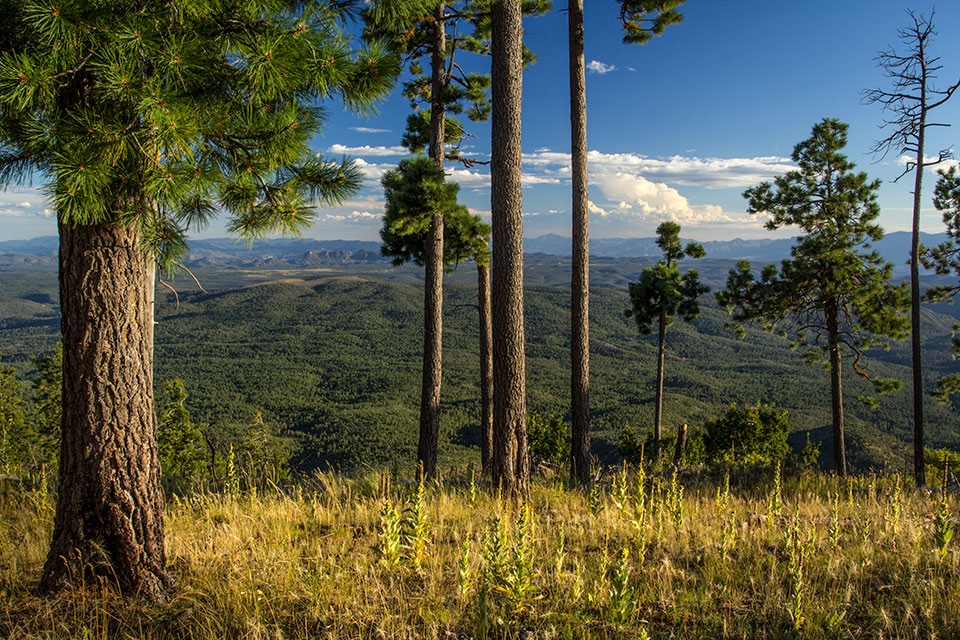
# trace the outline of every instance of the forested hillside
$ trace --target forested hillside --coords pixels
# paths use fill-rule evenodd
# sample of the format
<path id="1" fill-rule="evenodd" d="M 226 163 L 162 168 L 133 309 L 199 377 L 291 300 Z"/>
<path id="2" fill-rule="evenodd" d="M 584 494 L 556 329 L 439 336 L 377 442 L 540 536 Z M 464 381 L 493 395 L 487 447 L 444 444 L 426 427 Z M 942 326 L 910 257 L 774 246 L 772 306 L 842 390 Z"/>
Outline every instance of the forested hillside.
<path id="1" fill-rule="evenodd" d="M 301 452 L 295 459 L 304 469 L 330 464 L 348 467 L 410 461 L 415 455 L 423 291 L 415 268 L 368 269 L 198 272 L 207 294 L 178 276 L 179 301 L 162 287 L 157 317 L 156 385 L 180 377 L 189 395 L 187 405 L 196 420 L 216 426 L 247 422 L 258 409 L 273 423 L 300 436 Z M 829 440 L 829 381 L 825 370 L 806 364 L 783 338 L 752 330 L 742 341 L 726 325 L 728 317 L 708 296 L 699 320 L 675 325 L 668 336 L 664 423 L 668 434 L 682 421 L 696 429 L 731 403 L 772 402 L 787 410 L 794 431 L 811 431 L 813 440 Z M 632 320 L 623 316 L 629 302 L 623 283 L 634 277 L 643 261 L 628 259 L 595 259 L 591 327 L 594 452 L 603 460 L 614 461 L 619 434 L 627 423 L 642 433 L 652 426 L 655 337 L 639 338 Z M 569 290 L 557 285 L 567 279 L 568 259 L 541 255 L 527 260 L 527 298 L 528 398 L 531 412 L 566 414 L 568 410 Z M 448 282 L 445 305 L 444 395 L 440 455 L 449 459 L 475 456 L 479 440 L 478 323 L 471 266 L 461 266 Z M 29 373 L 29 356 L 47 353 L 57 340 L 56 289 L 52 274 L 22 274 L 4 278 L 0 306 L 0 346 L 4 360 Z M 856 469 L 885 466 L 904 471 L 909 455 L 910 409 L 908 388 L 880 398 L 875 410 L 854 401 L 871 390 L 868 383 L 851 377 L 849 391 L 849 458 Z M 924 313 L 929 385 L 955 366 L 950 359 L 949 338 L 954 318 L 928 309 Z M 957 413 L 930 399 L 931 447 L 960 443 Z M 875 350 L 875 375 L 908 380 L 909 351 L 904 343 L 887 352 Z M 716 287 L 732 263 L 718 260 L 700 266 L 707 282 Z M 830 446 L 823 446 L 821 464 L 830 465 Z M 795 444 L 805 443 L 805 434 L 797 433 Z"/>

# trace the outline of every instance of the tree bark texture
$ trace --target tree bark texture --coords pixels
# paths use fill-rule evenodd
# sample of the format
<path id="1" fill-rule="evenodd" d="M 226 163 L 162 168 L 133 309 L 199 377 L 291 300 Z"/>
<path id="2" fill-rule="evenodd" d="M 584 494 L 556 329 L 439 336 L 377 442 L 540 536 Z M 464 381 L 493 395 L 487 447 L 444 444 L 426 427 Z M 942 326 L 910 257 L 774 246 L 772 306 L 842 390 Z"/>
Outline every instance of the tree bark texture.
<path id="1" fill-rule="evenodd" d="M 662 436 L 662 414 L 663 392 L 664 368 L 665 344 L 666 322 L 667 320 L 665 311 L 661 310 L 658 325 L 658 342 L 655 393 L 654 434 L 654 457 L 659 459 Z"/>
<path id="2" fill-rule="evenodd" d="M 432 217 L 425 249 L 424 337 L 418 459 L 426 476 L 431 477 L 436 474 L 440 418 L 440 402 L 442 378 L 442 291 L 444 240 L 444 222 L 442 212 L 435 212 Z M 444 5 L 440 4 L 435 10 L 432 24 L 431 103 L 429 155 L 441 170 L 444 162 L 445 109 L 443 95 L 446 80 L 445 65 L 446 33 L 443 19 Z"/>
<path id="3" fill-rule="evenodd" d="M 110 221 L 88 226 L 60 225 L 60 296 L 63 345 L 63 404 L 59 488 L 52 542 L 40 582 L 40 592 L 51 593 L 81 584 L 95 575 L 106 577 L 123 591 L 153 602 L 161 602 L 172 583 L 165 569 L 163 508 L 152 383 L 152 319 L 148 273 L 154 264 L 141 248 L 138 229 Z"/>
<path id="4" fill-rule="evenodd" d="M 911 336 L 914 430 L 914 469 L 916 486 L 921 487 L 925 485 L 923 401 L 924 395 L 921 354 L 920 297 L 919 267 L 920 220 L 925 132 L 926 107 L 921 105 L 921 116 L 917 134 L 917 165 L 915 171 L 915 178 L 912 225 L 910 267 L 911 283 Z M 926 105 L 926 76 L 921 85 L 921 104 Z"/>
<path id="5" fill-rule="evenodd" d="M 492 109 L 491 201 L 493 246 L 492 273 L 494 416 L 493 484 L 507 495 L 526 495 L 529 481 L 529 459 L 526 424 L 525 373 L 523 296 L 523 267 L 521 171 L 522 26 L 521 0 L 502 0 L 493 4 L 491 11 L 492 25 L 491 51 Z"/>
<path id="6" fill-rule="evenodd" d="M 481 460 L 483 473 L 488 473 L 491 469 L 493 445 L 493 371 L 492 346 L 491 302 L 489 265 L 484 264 L 477 264 L 478 282 L 478 305 L 480 329 L 480 368 L 481 390 Z"/>
<path id="7" fill-rule="evenodd" d="M 432 217 L 429 235 L 426 242 L 426 253 L 424 296 L 424 335 L 421 404 L 420 409 L 420 430 L 418 448 L 418 460 L 422 463 L 425 476 L 432 477 L 436 474 L 440 416 L 439 412 L 442 369 L 442 306 L 443 250 L 443 216 L 438 214 Z"/>
<path id="8" fill-rule="evenodd" d="M 571 126 L 572 210 L 571 343 L 571 407 L 572 413 L 571 454 L 571 477 L 586 485 L 590 480 L 589 333 L 589 238 L 585 79 L 584 50 L 583 0 L 569 0 L 568 7 Z"/>
<path id="9" fill-rule="evenodd" d="M 836 306 L 828 307 L 826 312 L 830 351 L 831 397 L 834 458 L 834 465 L 837 475 L 842 477 L 846 475 L 847 469 L 845 455 L 845 438 L 842 381 L 842 357 L 839 340 L 839 329 Z"/>

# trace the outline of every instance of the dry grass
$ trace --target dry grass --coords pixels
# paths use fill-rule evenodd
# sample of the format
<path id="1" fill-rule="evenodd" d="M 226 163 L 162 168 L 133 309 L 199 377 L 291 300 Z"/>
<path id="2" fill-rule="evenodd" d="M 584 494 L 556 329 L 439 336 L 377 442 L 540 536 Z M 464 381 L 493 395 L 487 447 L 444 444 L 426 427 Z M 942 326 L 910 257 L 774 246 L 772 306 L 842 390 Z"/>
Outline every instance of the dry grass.
<path id="1" fill-rule="evenodd" d="M 635 477 L 609 482 L 593 497 L 550 480 L 538 481 L 531 494 L 529 527 L 517 527 L 521 508 L 478 487 L 472 500 L 469 475 L 459 472 L 427 487 L 425 513 L 429 531 L 419 572 L 405 556 L 392 571 L 381 558 L 385 542 L 380 521 L 386 494 L 399 511 L 411 504 L 416 487 L 403 486 L 384 492 L 380 475 L 350 478 L 325 473 L 292 489 L 237 496 L 203 493 L 170 500 L 167 512 L 168 559 L 179 586 L 169 607 L 155 608 L 120 599 L 107 581 L 50 600 L 31 596 L 45 552 L 52 521 L 51 500 L 42 493 L 10 490 L 0 497 L 0 636 L 14 638 L 434 638 L 463 637 L 550 638 L 960 638 L 960 556 L 954 539 L 942 555 L 934 537 L 940 494 L 896 488 L 895 479 L 857 478 L 846 484 L 824 476 L 794 476 L 784 481 L 781 508 L 772 500 L 773 472 L 736 475 L 726 496 L 723 480 L 687 476 L 670 495 L 670 477 L 648 478 L 640 501 Z M 945 499 L 955 527 L 958 503 L 955 495 Z"/>

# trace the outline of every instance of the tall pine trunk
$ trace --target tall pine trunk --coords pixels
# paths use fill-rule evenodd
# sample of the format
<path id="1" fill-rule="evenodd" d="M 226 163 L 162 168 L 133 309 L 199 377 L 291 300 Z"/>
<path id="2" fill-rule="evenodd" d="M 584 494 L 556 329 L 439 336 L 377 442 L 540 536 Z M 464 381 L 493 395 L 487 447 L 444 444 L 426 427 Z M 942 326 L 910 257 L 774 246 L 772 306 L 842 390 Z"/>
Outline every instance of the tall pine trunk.
<path id="1" fill-rule="evenodd" d="M 665 336 L 667 319 L 665 310 L 661 310 L 658 321 L 658 342 L 655 390 L 654 438 L 654 454 L 655 458 L 659 458 L 662 438 L 662 413 L 663 391 L 665 344 Z"/>
<path id="2" fill-rule="evenodd" d="M 60 297 L 63 346 L 62 431 L 58 495 L 52 543 L 41 577 L 40 591 L 50 593 L 81 584 L 96 574 L 118 584 L 122 591 L 155 602 L 163 601 L 171 581 L 165 570 L 163 507 L 152 385 L 152 314 L 150 308 L 149 271 L 154 266 L 141 247 L 138 229 L 112 220 L 91 226 L 60 224 Z"/>
<path id="3" fill-rule="evenodd" d="M 925 135 L 926 105 L 926 68 L 924 64 L 924 76 L 921 84 L 920 119 L 917 131 L 917 151 L 913 207 L 910 264 L 911 286 L 911 337 L 914 429 L 914 469 L 916 486 L 921 487 L 925 485 L 923 401 L 924 395 L 921 356 L 920 297 L 919 269 L 920 219 Z"/>
<path id="4" fill-rule="evenodd" d="M 477 263 L 478 283 L 478 304 L 480 335 L 480 369 L 481 391 L 481 461 L 483 473 L 488 473 L 491 469 L 493 445 L 493 371 L 492 348 L 491 301 L 489 275 L 489 265 L 481 263 Z"/>
<path id="5" fill-rule="evenodd" d="M 492 143 L 491 172 L 491 199 L 493 252 L 492 275 L 494 410 L 493 484 L 509 495 L 526 495 L 529 481 L 529 459 L 526 424 L 525 371 L 523 299 L 523 262 L 521 176 L 522 27 L 521 0 L 500 0 L 491 6 Z"/>
<path id="6" fill-rule="evenodd" d="M 847 469 L 845 454 L 845 438 L 842 381 L 842 359 L 839 338 L 838 310 L 835 304 L 829 304 L 826 310 L 826 315 L 828 334 L 830 359 L 831 397 L 834 459 L 834 465 L 837 475 L 842 477 L 846 475 Z"/>
<path id="7" fill-rule="evenodd" d="M 584 52 L 583 0 L 569 0 L 568 7 L 571 126 L 572 210 L 571 343 L 571 408 L 572 412 L 571 477 L 585 485 L 590 481 L 589 457 L 590 445 L 589 372 L 589 253 L 586 101 Z"/>
<path id="8" fill-rule="evenodd" d="M 444 242 L 444 221 L 441 213 L 435 213 L 432 218 L 425 247 L 424 341 L 420 414 L 420 430 L 418 448 L 418 459 L 422 465 L 424 474 L 429 477 L 436 474 L 440 418 L 440 401 L 442 378 L 442 289 Z M 432 70 L 429 155 L 441 170 L 444 164 L 445 109 L 443 95 L 446 80 L 445 67 L 446 34 L 443 18 L 445 7 L 441 3 L 435 10 L 432 25 Z"/>

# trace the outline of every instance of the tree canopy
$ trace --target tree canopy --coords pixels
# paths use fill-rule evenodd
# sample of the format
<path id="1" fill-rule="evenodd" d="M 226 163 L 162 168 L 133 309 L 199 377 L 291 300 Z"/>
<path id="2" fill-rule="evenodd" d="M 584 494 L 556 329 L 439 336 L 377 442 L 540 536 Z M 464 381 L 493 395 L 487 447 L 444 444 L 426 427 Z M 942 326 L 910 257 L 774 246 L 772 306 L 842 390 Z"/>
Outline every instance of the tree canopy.
<path id="1" fill-rule="evenodd" d="M 355 51 L 342 25 L 353 16 L 351 3 L 306 4 L 281 0 L 192 2 L 88 2 L 69 0 L 52 5 L 27 5 L 16 0 L 0 3 L 5 22 L 18 28 L 0 31 L 0 185 L 42 180 L 62 222 L 87 225 L 119 216 L 142 225 L 145 242 L 167 257 L 183 253 L 185 229 L 204 225 L 219 208 L 228 214 L 230 230 L 250 239 L 274 230 L 298 233 L 309 223 L 312 202 L 336 202 L 359 187 L 359 173 L 348 160 L 329 161 L 317 156 L 308 145 L 325 121 L 318 101 L 338 96 L 353 111 L 365 112 L 388 91 L 398 70 L 398 59 L 377 46 Z"/>

